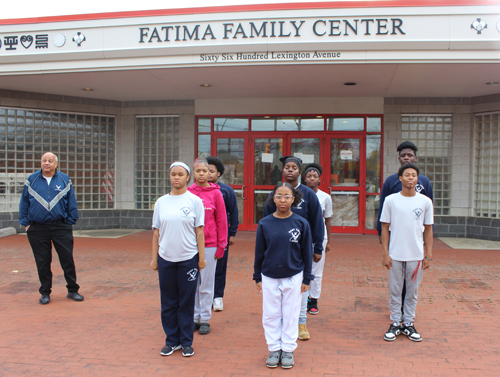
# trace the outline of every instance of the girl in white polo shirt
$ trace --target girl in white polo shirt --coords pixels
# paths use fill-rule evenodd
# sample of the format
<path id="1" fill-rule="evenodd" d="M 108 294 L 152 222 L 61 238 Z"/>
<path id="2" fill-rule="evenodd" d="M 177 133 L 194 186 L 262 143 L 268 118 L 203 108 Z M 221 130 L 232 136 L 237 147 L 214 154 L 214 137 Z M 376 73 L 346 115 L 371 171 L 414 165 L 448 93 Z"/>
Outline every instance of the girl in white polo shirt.
<path id="1" fill-rule="evenodd" d="M 192 319 L 194 314 L 194 304 L 199 272 L 205 267 L 204 214 L 203 202 L 195 195 L 186 190 L 190 175 L 190 168 L 184 162 L 174 162 L 170 167 L 170 180 L 172 187 L 172 191 L 157 200 L 154 210 L 152 227 L 154 231 L 152 246 L 152 256 L 151 269 L 158 270 L 161 299 L 161 318 L 163 327 L 167 337 L 165 345 L 161 351 L 161 355 L 166 356 L 181 348 L 183 356 L 191 356 L 195 353 L 192 347 L 193 335 Z"/>

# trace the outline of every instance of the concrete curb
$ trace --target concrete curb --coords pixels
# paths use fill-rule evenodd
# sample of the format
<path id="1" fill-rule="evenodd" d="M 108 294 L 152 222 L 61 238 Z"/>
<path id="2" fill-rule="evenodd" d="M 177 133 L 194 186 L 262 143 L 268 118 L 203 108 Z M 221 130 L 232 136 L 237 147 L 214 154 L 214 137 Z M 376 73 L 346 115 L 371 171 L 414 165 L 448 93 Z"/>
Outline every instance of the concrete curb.
<path id="1" fill-rule="evenodd" d="M 17 232 L 15 228 L 13 227 L 8 227 L 6 228 L 0 229 L 0 238 L 2 237 L 9 236 L 17 234 Z"/>

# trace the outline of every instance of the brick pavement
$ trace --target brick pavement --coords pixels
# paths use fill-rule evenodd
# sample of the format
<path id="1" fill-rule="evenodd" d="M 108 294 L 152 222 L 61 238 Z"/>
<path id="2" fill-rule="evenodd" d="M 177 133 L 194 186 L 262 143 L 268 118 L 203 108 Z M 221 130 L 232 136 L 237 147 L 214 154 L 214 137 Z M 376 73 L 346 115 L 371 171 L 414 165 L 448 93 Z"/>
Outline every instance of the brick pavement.
<path id="1" fill-rule="evenodd" d="M 237 243 L 230 251 L 228 283 L 223 312 L 213 314 L 211 334 L 204 336 L 196 334 L 193 346 L 196 353 L 192 358 L 183 358 L 179 351 L 168 357 L 158 354 L 165 341 L 160 321 L 159 292 L 156 273 L 148 269 L 152 231 L 146 231 L 117 239 L 75 238 L 75 256 L 78 278 L 85 301 L 78 303 L 66 299 L 65 283 L 56 256 L 53 264 L 54 284 L 50 305 L 39 305 L 38 282 L 34 261 L 25 235 L 0 238 L 0 376 L 160 376 L 164 375 L 197 376 L 498 376 L 500 363 L 500 250 L 453 250 L 439 240 L 435 240 L 434 265 L 425 273 L 417 309 L 416 326 L 425 340 L 417 344 L 401 336 L 393 343 L 383 341 L 382 336 L 389 326 L 387 272 L 381 265 L 381 251 L 377 236 L 333 235 L 334 250 L 328 255 L 319 315 L 308 317 L 308 328 L 313 339 L 300 343 L 295 353 L 296 365 L 292 370 L 269 369 L 264 365 L 267 352 L 261 321 L 261 300 L 252 280 L 254 232 L 238 233 Z"/>

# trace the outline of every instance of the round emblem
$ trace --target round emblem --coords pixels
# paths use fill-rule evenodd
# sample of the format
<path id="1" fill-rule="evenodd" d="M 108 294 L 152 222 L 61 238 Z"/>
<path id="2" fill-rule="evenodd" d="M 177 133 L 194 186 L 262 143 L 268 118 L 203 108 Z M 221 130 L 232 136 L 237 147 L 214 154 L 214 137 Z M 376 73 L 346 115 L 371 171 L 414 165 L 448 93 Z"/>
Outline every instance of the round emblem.
<path id="1" fill-rule="evenodd" d="M 66 39 L 64 35 L 59 33 L 60 34 L 56 34 L 53 41 L 55 46 L 58 47 L 62 47 L 65 43 Z"/>

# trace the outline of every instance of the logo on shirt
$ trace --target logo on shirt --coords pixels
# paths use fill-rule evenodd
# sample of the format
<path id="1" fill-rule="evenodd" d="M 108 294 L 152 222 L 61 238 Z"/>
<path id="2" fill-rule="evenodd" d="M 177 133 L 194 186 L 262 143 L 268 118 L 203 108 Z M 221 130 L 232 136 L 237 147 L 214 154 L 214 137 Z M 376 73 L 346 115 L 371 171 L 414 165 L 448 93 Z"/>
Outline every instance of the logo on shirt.
<path id="1" fill-rule="evenodd" d="M 300 236 L 300 231 L 294 228 L 288 232 L 291 234 L 290 242 L 298 243 L 298 240 Z"/>
<path id="2" fill-rule="evenodd" d="M 421 219 L 421 215 L 422 215 L 424 211 L 422 209 L 418 208 L 414 209 L 413 211 L 415 214 L 415 218 L 416 220 L 420 220 Z"/>
<path id="3" fill-rule="evenodd" d="M 418 193 L 420 193 L 425 190 L 423 186 L 421 184 L 417 183 L 415 187 L 415 191 Z"/>
<path id="4" fill-rule="evenodd" d="M 56 185 L 56 189 L 54 190 L 58 191 L 62 191 L 61 186 Z"/>
<path id="5" fill-rule="evenodd" d="M 188 281 L 195 281 L 197 278 L 198 269 L 196 268 L 194 268 L 187 272 L 188 277 Z"/>
<path id="6" fill-rule="evenodd" d="M 184 217 L 188 217 L 191 212 L 191 209 L 188 207 L 184 207 L 182 208 L 181 209 L 181 210 L 183 214 Z"/>
<path id="7" fill-rule="evenodd" d="M 305 202 L 304 199 L 301 199 L 301 200 L 296 207 L 298 209 L 302 209 L 302 204 Z"/>

